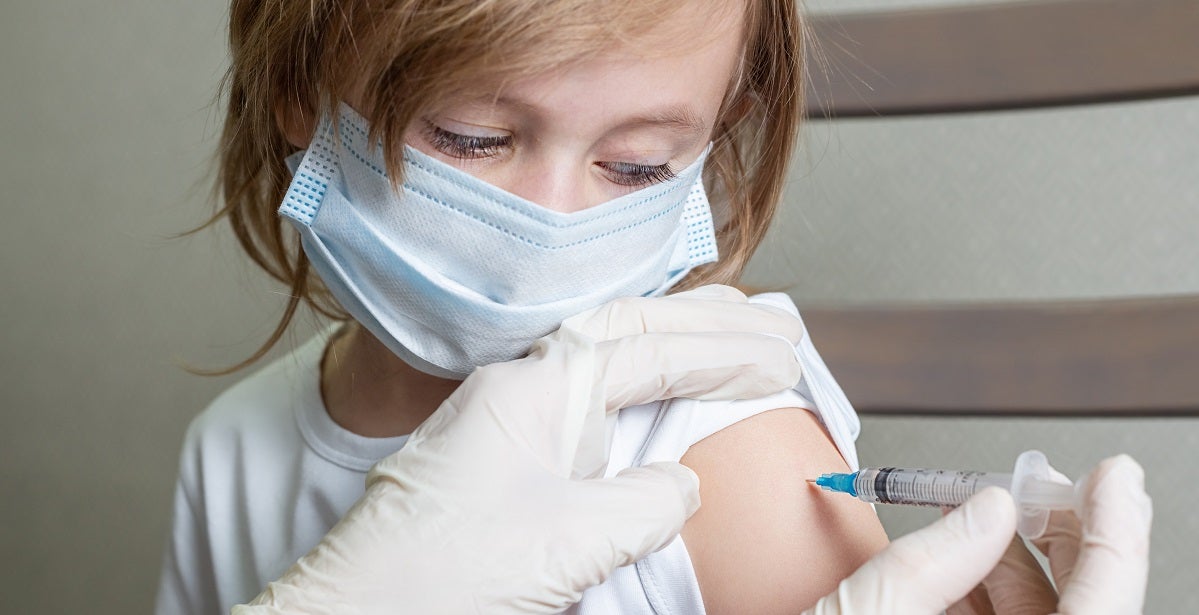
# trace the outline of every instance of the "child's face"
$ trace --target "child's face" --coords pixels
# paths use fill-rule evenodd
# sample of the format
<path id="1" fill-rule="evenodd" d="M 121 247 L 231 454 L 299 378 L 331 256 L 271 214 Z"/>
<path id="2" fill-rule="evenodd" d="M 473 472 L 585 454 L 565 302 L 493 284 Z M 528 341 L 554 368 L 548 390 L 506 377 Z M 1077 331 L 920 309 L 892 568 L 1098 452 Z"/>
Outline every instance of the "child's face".
<path id="1" fill-rule="evenodd" d="M 695 160 L 709 143 L 723 101 L 740 61 L 743 39 L 741 1 L 725 3 L 701 2 L 682 9 L 656 26 L 650 35 L 614 47 L 601 56 L 563 69 L 507 84 L 501 91 L 484 91 L 424 115 L 405 131 L 407 145 L 453 165 L 493 185 L 555 211 L 570 212 L 587 208 L 666 179 Z M 347 103 L 363 111 L 353 98 Z"/>

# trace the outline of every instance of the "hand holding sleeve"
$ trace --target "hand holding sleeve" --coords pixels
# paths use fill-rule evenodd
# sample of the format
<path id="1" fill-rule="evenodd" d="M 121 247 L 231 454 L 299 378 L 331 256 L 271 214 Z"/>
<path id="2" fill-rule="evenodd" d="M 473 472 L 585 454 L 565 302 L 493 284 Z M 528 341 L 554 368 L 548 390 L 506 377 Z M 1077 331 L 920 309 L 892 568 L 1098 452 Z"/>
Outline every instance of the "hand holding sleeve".
<path id="1" fill-rule="evenodd" d="M 729 287 L 706 287 L 666 298 L 620 300 L 568 320 L 559 331 L 537 342 L 527 358 L 478 368 L 413 434 L 402 450 L 378 463 L 369 475 L 367 493 L 311 552 L 248 606 L 235 607 L 234 613 L 557 613 L 579 600 L 584 589 L 603 581 L 612 571 L 668 544 L 699 505 L 695 473 L 674 462 L 629 469 L 610 479 L 596 479 L 606 463 L 607 416 L 620 408 L 678 396 L 731 399 L 758 397 L 794 386 L 801 376 L 793 348 L 803 330 L 797 319 L 782 311 L 747 303 L 744 295 Z"/>

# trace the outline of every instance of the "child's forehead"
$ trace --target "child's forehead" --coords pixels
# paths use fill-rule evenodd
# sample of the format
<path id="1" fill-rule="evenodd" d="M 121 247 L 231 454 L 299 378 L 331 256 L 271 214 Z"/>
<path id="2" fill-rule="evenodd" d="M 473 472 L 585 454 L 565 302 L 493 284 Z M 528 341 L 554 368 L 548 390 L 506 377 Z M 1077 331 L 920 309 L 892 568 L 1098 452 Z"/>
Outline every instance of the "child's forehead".
<path id="1" fill-rule="evenodd" d="M 648 5 L 662 5 L 650 25 L 640 22 L 585 29 L 572 33 L 547 33 L 545 37 L 531 36 L 515 40 L 500 40 L 481 58 L 466 57 L 445 62 L 446 71 L 430 75 L 431 89 L 412 93 L 434 107 L 470 101 L 474 105 L 490 104 L 502 107 L 532 106 L 569 90 L 566 96 L 587 97 L 608 93 L 603 88 L 617 88 L 631 98 L 652 96 L 666 89 L 696 81 L 718 81 L 721 88 L 726 88 L 732 72 L 738 68 L 745 44 L 745 0 L 678 0 L 669 3 L 637 0 Z M 384 81 L 374 78 L 351 90 L 376 100 L 366 83 L 380 84 Z M 627 19 L 651 17 L 641 11 L 623 14 Z"/>
<path id="2" fill-rule="evenodd" d="M 358 23 L 355 36 L 370 43 L 361 48 L 354 44 L 350 52 L 381 67 L 398 62 L 430 61 L 462 68 L 485 66 L 495 72 L 489 75 L 506 80 L 516 75 L 526 76 L 601 55 L 620 55 L 632 58 L 684 53 L 737 29 L 743 36 L 748 14 L 759 0 L 536 0 L 480 0 L 489 10 L 455 12 L 440 7 L 436 12 L 422 5 L 439 3 L 413 2 L 404 12 L 412 18 L 397 19 L 394 15 L 383 23 Z M 432 31 L 420 32 L 435 23 L 428 21 L 436 15 L 441 15 Z"/>

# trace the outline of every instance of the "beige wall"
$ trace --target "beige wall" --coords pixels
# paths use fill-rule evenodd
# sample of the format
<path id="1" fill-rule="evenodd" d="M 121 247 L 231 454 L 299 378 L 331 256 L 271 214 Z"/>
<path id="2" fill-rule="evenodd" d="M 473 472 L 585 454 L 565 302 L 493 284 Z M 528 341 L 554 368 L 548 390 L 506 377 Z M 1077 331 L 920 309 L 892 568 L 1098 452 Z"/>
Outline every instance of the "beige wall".
<path id="1" fill-rule="evenodd" d="M 136 0 L 117 3 L 66 1 L 14 3 L 0 22 L 0 140 L 0 184 L 5 218 L 0 231 L 0 508 L 0 612 L 136 613 L 149 610 L 167 521 L 180 439 L 188 420 L 233 379 L 191 377 L 176 366 L 178 359 L 216 366 L 244 357 L 266 335 L 281 304 L 279 289 L 245 265 L 224 228 L 179 241 L 170 237 L 206 218 L 205 173 L 220 115 L 208 105 L 224 64 L 224 3 Z M 755 265 L 755 276 L 798 280 L 797 298 L 808 303 L 1199 292 L 1194 235 L 1199 219 L 1194 182 L 1197 100 L 1183 100 L 1115 109 L 955 119 L 942 125 L 928 120 L 866 121 L 814 127 L 785 211 L 781 236 Z M 911 451 L 933 450 L 944 463 L 996 467 L 1043 429 L 1026 421 L 1002 422 L 1002 447 L 966 454 L 938 443 L 958 432 L 969 441 L 988 440 L 995 431 L 952 421 L 937 424 L 931 440 L 906 437 L 919 423 L 869 420 L 861 449 L 864 460 L 907 463 Z M 1091 437 L 1041 443 L 1067 469 L 1081 468 L 1101 451 L 1134 447 L 1161 486 L 1184 450 L 1193 449 L 1194 422 L 1176 421 L 1128 429 L 1120 422 L 1090 424 Z M 1195 527 L 1183 523 L 1193 501 L 1159 492 L 1159 537 L 1193 540 Z M 1157 567 L 1156 605 L 1183 589 L 1176 569 Z"/>

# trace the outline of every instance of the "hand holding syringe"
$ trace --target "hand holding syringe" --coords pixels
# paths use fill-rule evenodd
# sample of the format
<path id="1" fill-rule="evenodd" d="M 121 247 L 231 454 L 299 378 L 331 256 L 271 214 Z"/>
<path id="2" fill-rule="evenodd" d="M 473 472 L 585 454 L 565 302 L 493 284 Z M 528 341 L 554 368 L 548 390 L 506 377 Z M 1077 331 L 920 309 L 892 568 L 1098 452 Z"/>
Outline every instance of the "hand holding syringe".
<path id="1" fill-rule="evenodd" d="M 1105 460 L 1077 481 L 1074 511 L 1058 510 L 1051 515 L 1048 528 L 1038 541 L 1011 540 L 1019 519 L 1013 499 L 1004 489 L 984 488 L 959 508 L 927 527 L 900 537 L 849 577 L 804 615 L 828 614 L 977 612 L 1008 613 L 1142 613 L 1148 576 L 1152 503 L 1144 488 L 1144 474 L 1137 462 L 1123 455 Z M 1031 549 L 1039 550 L 1049 561 L 1048 571 L 1034 559 Z M 1030 474 L 1018 465 L 1010 479 Z M 1037 452 L 1028 452 L 1021 459 L 1044 458 Z M 1046 468 L 1051 477 L 1062 482 L 1064 477 Z M 927 499 L 949 499 L 945 495 Z"/>
<path id="2" fill-rule="evenodd" d="M 1052 477 L 1045 454 L 1031 449 L 1017 458 L 1012 474 L 946 470 L 886 468 L 864 468 L 852 474 L 827 474 L 807 481 L 830 491 L 847 493 L 867 502 L 877 503 L 943 507 L 960 505 L 976 493 L 989 486 L 999 486 L 1010 492 L 1020 512 L 1017 525 L 1018 534 L 1029 539 L 1038 538 L 1045 531 L 1051 510 L 1078 510 L 1075 485 Z"/>

